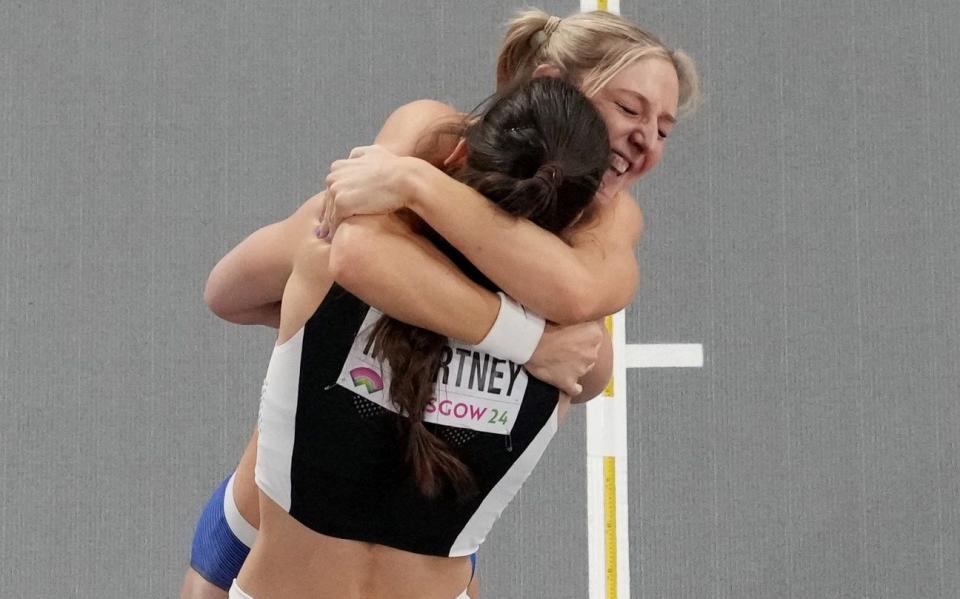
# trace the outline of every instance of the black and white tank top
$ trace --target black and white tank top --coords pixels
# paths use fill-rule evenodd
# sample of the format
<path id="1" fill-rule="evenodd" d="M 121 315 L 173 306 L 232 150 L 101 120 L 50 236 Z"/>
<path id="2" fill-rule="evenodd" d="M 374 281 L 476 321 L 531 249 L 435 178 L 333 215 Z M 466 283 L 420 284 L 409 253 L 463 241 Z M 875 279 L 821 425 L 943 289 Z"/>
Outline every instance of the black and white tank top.
<path id="1" fill-rule="evenodd" d="M 389 399 L 389 368 L 370 356 L 369 332 L 381 314 L 335 284 L 313 316 L 295 336 L 274 349 L 263 387 L 256 478 L 259 488 L 305 526 L 325 535 L 380 544 L 422 554 L 457 557 L 474 553 L 537 463 L 557 429 L 558 390 L 527 374 L 521 366 L 451 341 L 442 354 L 433 401 L 423 415 L 429 429 L 453 447 L 462 461 L 470 468 L 479 491 L 465 500 L 445 493 L 431 499 L 422 495 L 409 475 L 404 460 L 405 446 L 400 439 L 397 408 Z"/>

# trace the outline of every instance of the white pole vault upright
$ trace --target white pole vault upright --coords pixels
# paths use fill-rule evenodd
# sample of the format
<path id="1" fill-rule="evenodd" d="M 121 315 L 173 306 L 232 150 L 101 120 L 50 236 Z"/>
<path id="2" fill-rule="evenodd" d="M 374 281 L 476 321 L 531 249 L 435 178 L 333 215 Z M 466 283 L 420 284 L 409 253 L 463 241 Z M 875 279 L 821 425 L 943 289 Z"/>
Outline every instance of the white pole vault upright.
<path id="1" fill-rule="evenodd" d="M 629 597 L 629 546 L 627 497 L 626 401 L 624 396 L 626 372 L 623 363 L 625 344 L 623 311 L 605 319 L 611 333 L 614 357 L 613 376 L 602 395 L 587 404 L 587 515 L 589 578 L 589 599 L 620 599 Z"/>
<path id="2" fill-rule="evenodd" d="M 615 14 L 620 14 L 620 0 L 581 0 L 580 7 L 581 12 L 600 10 L 611 12 Z"/>
<path id="3" fill-rule="evenodd" d="M 626 373 L 628 368 L 689 367 L 703 367 L 703 350 L 701 344 L 625 344 L 625 317 L 622 311 L 605 319 L 612 336 L 613 354 L 613 377 L 601 396 L 587 404 L 587 461 L 589 592 L 590 599 L 630 599 L 629 549 Z M 639 400 L 635 392 L 632 401 Z"/>

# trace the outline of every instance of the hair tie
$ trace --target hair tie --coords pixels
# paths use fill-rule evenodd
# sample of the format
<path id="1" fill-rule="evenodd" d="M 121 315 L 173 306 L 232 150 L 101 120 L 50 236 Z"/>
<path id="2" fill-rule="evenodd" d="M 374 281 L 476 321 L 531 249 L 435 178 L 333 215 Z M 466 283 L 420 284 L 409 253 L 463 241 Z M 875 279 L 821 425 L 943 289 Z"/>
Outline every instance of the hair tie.
<path id="1" fill-rule="evenodd" d="M 562 19 L 555 16 L 549 16 L 542 30 L 536 32 L 531 39 L 531 46 L 536 50 L 546 43 L 549 38 L 558 28 Z"/>
<path id="2" fill-rule="evenodd" d="M 558 17 L 554 16 L 550 16 L 544 26 L 543 31 L 546 36 L 552 35 L 558 28 L 562 19 Z"/>
<path id="3" fill-rule="evenodd" d="M 539 178 L 547 184 L 553 187 L 558 186 L 558 181 L 562 179 L 562 172 L 559 166 L 555 163 L 549 163 L 540 166 L 534 177 Z"/>

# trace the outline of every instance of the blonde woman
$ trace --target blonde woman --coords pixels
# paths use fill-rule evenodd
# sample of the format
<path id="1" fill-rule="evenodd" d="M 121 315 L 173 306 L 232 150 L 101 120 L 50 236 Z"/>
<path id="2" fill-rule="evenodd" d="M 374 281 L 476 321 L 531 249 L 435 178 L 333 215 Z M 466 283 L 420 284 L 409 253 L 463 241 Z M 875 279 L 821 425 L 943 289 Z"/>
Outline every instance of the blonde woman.
<path id="1" fill-rule="evenodd" d="M 499 313 L 499 300 L 438 260 L 431 263 L 408 233 L 383 224 L 378 216 L 347 218 L 359 214 L 381 214 L 404 208 L 414 211 L 504 291 L 534 312 L 557 324 L 587 322 L 621 309 L 633 296 L 639 277 L 633 251 L 643 228 L 641 212 L 626 189 L 660 162 L 667 138 L 679 117 L 698 99 L 698 80 L 692 61 L 621 17 L 601 12 L 578 14 L 563 19 L 528 10 L 510 22 L 497 65 L 498 87 L 537 76 L 563 76 L 577 82 L 602 115 L 610 135 L 611 161 L 596 201 L 563 242 L 523 219 L 508 217 L 472 189 L 447 177 L 436 167 L 442 158 L 409 158 L 424 132 L 455 113 L 449 106 L 424 100 L 402 107 L 388 119 L 374 147 L 356 149 L 351 159 L 333 164 L 328 193 L 312 197 L 292 217 L 258 231 L 225 256 L 211 274 L 204 297 L 214 312 L 232 322 L 277 325 L 283 286 L 292 270 L 293 250 L 286 242 L 306 229 L 313 230 L 322 214 L 324 233 L 333 234 L 331 268 L 336 280 L 352 293 L 398 319 L 472 343 L 487 336 Z M 208 530 L 198 527 L 201 548 L 218 545 L 228 522 L 254 535 L 259 518 L 257 494 L 253 481 L 256 435 L 245 452 L 232 483 L 232 492 L 210 501 L 221 510 Z M 589 352 L 576 343 L 556 342 L 555 352 L 579 366 L 538 375 L 576 396 L 575 372 L 590 362 Z M 226 594 L 192 569 L 184 582 L 183 597 L 222 597 Z M 591 337 L 590 329 L 548 329 L 540 345 L 562 335 Z M 228 551 L 209 560 L 226 572 L 244 556 Z M 529 364 L 527 369 L 554 366 L 558 360 L 545 358 L 543 365 Z"/>

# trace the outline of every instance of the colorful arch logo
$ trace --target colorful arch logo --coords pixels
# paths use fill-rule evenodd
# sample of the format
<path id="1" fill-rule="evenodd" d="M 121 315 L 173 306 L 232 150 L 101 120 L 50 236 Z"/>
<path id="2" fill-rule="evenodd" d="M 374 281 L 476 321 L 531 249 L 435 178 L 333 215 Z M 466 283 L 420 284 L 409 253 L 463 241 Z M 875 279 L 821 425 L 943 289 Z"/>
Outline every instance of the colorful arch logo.
<path id="1" fill-rule="evenodd" d="M 382 390 L 384 386 L 381 376 L 375 371 L 367 367 L 356 367 L 349 371 L 355 387 L 365 386 L 367 393 L 371 394 Z"/>

